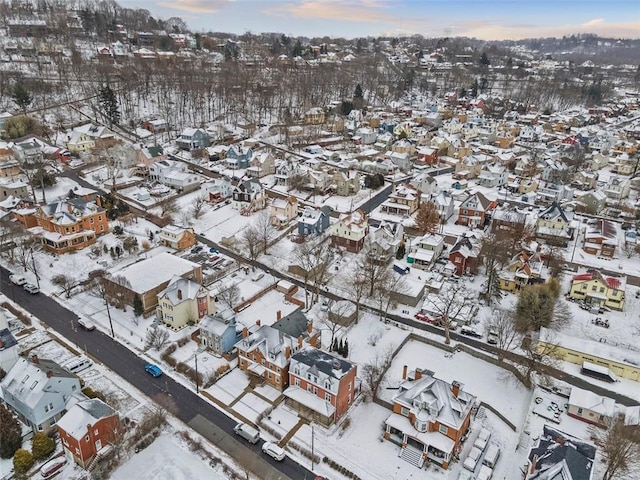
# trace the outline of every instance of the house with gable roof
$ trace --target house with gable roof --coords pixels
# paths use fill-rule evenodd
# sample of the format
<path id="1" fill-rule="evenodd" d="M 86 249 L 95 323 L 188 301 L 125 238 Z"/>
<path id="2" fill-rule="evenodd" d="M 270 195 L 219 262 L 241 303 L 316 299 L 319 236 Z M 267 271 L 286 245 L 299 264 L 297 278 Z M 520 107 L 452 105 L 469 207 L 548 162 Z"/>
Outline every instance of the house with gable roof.
<path id="1" fill-rule="evenodd" d="M 296 197 L 292 196 L 288 196 L 286 199 L 278 198 L 273 198 L 269 206 L 271 220 L 271 224 L 279 228 L 285 228 L 298 214 L 298 201 Z"/>
<path id="2" fill-rule="evenodd" d="M 239 144 L 234 144 L 227 149 L 226 162 L 227 167 L 237 169 L 243 169 L 248 168 L 253 157 L 253 151 L 251 147 L 246 148 Z"/>
<path id="3" fill-rule="evenodd" d="M 604 306 L 615 310 L 622 311 L 624 307 L 625 299 L 625 290 L 627 281 L 626 276 L 612 276 L 603 274 L 597 270 L 589 270 L 573 276 L 569 293 L 569 298 L 584 301 L 590 305 L 595 305 Z"/>
<path id="4" fill-rule="evenodd" d="M 409 183 L 415 188 L 422 194 L 425 195 L 430 196 L 434 195 L 437 189 L 437 182 L 434 177 L 425 172 L 422 172 L 415 176 Z"/>
<path id="5" fill-rule="evenodd" d="M 205 315 L 200 322 L 200 332 L 199 336 L 201 345 L 215 354 L 220 355 L 231 352 L 235 344 L 240 340 L 241 336 L 239 332 L 237 332 L 235 311 L 229 309 L 225 309 L 212 314 Z"/>
<path id="6" fill-rule="evenodd" d="M 232 193 L 234 188 L 229 177 L 214 178 L 207 182 L 201 184 L 200 189 L 202 193 L 206 196 L 209 202 L 216 204 L 224 201 L 224 200 L 232 197 Z"/>
<path id="7" fill-rule="evenodd" d="M 393 399 L 393 412 L 385 421 L 384 439 L 401 446 L 400 457 L 421 469 L 425 463 L 435 463 L 445 469 L 449 467 L 454 455 L 458 454 L 462 447 L 462 440 L 468 432 L 471 420 L 472 411 L 477 398 L 465 391 L 462 384 L 456 381 L 449 383 L 435 377 L 433 372 L 418 368 L 407 373 L 407 366 L 404 366 L 402 380 L 397 393 Z"/>
<path id="8" fill-rule="evenodd" d="M 181 251 L 196 245 L 196 240 L 195 233 L 192 227 L 182 227 L 170 224 L 162 228 L 159 235 L 159 242 L 161 245 L 169 247 L 179 251 Z"/>
<path id="9" fill-rule="evenodd" d="M 305 347 L 292 355 L 289 368 L 289 387 L 282 393 L 286 398 L 286 404 L 298 411 L 301 416 L 311 421 L 317 421 L 323 425 L 328 426 L 345 414 L 353 403 L 357 395 L 358 386 L 356 380 L 357 366 L 353 363 L 313 347 Z"/>
<path id="10" fill-rule="evenodd" d="M 331 244 L 335 246 L 347 248 L 345 249 L 352 253 L 357 253 L 363 248 L 365 238 L 369 232 L 368 217 L 364 212 L 358 209 L 350 214 L 342 215 L 337 222 L 330 226 L 328 230 L 331 236 Z"/>
<path id="11" fill-rule="evenodd" d="M 462 274 L 472 275 L 476 273 L 480 251 L 480 244 L 473 235 L 461 235 L 449 252 L 449 260 L 454 267 L 457 275 L 464 275 Z"/>
<path id="12" fill-rule="evenodd" d="M 196 128 L 185 128 L 176 141 L 176 145 L 179 149 L 188 151 L 206 148 L 212 143 L 209 135 L 204 129 Z"/>
<path id="13" fill-rule="evenodd" d="M 250 159 L 246 174 L 248 177 L 259 178 L 276 173 L 275 172 L 275 157 L 270 151 L 262 151 L 257 153 Z"/>
<path id="14" fill-rule="evenodd" d="M 77 154 L 89 151 L 96 147 L 95 142 L 90 136 L 85 133 L 77 131 L 72 131 L 68 133 L 63 142 L 64 147 L 69 150 L 73 154 Z"/>
<path id="15" fill-rule="evenodd" d="M 441 222 L 445 223 L 453 215 L 455 211 L 454 206 L 454 199 L 449 191 L 443 191 L 433 197 L 431 201 L 432 201 L 436 207 Z"/>
<path id="16" fill-rule="evenodd" d="M 544 263 L 539 253 L 531 253 L 523 251 L 514 256 L 503 271 L 499 274 L 499 288 L 503 290 L 512 292 L 520 290 L 531 283 L 542 282 L 542 270 Z"/>
<path id="17" fill-rule="evenodd" d="M 330 222 L 331 207 L 325 205 L 319 209 L 314 208 L 310 206 L 306 206 L 298 220 L 298 235 L 317 235 L 321 234 L 328 229 Z"/>
<path id="18" fill-rule="evenodd" d="M 606 219 L 592 219 L 587 222 L 584 238 L 583 250 L 587 253 L 601 257 L 609 258 L 613 258 L 616 252 L 618 245 L 618 224 Z"/>
<path id="19" fill-rule="evenodd" d="M 393 192 L 389 195 L 388 199 L 383 202 L 381 206 L 381 210 L 386 213 L 403 216 L 410 216 L 417 211 L 420 205 L 421 194 L 415 187 L 408 183 L 406 184 L 397 184 Z"/>
<path id="20" fill-rule="evenodd" d="M 360 175 L 354 171 L 349 170 L 347 171 L 336 171 L 331 178 L 331 184 L 334 186 L 336 195 L 341 196 L 351 196 L 357 194 L 360 190 Z"/>
<path id="21" fill-rule="evenodd" d="M 205 316 L 210 314 L 214 314 L 216 310 L 214 299 L 206 288 L 189 278 L 185 278 L 175 275 L 169 282 L 166 288 L 157 294 L 157 299 L 156 316 L 170 328 L 177 329 L 184 327 L 190 322 L 196 323 Z"/>
<path id="22" fill-rule="evenodd" d="M 615 407 L 615 400 L 611 398 L 596 394 L 596 393 L 573 386 L 569 398 L 567 412 L 568 415 L 588 423 L 600 426 L 605 428 L 609 420 L 613 419 L 616 412 Z"/>
<path id="23" fill-rule="evenodd" d="M 57 429 L 66 457 L 72 460 L 83 468 L 89 468 L 98 454 L 109 445 L 115 442 L 121 431 L 121 426 L 118 413 L 110 406 L 98 398 L 79 398 L 75 396 L 67 404 L 68 410 L 57 423 Z"/>
<path id="24" fill-rule="evenodd" d="M 483 166 L 481 171 L 477 178 L 478 185 L 491 188 L 496 188 L 504 186 L 507 182 L 508 172 L 504 166 L 499 164 L 487 164 Z"/>
<path id="25" fill-rule="evenodd" d="M 531 448 L 528 457 L 528 466 L 525 476 L 525 480 L 547 480 L 551 479 L 574 480 L 592 480 L 596 451 L 596 447 L 590 444 L 577 439 L 544 424 L 542 435 L 539 438 L 536 445 Z"/>
<path id="26" fill-rule="evenodd" d="M 379 264 L 388 264 L 394 258 L 400 244 L 403 240 L 404 236 L 404 230 L 402 224 L 383 220 L 377 227 L 370 227 L 369 233 L 365 240 L 367 247 L 367 255 L 375 262 Z"/>
<path id="27" fill-rule="evenodd" d="M 20 358 L 6 375 L 0 383 L 3 401 L 17 414 L 21 421 L 31 427 L 34 432 L 49 432 L 66 411 L 66 402 L 74 393 L 82 391 L 78 377 L 65 370 L 55 362 L 45 359 L 40 359 L 36 354 L 28 358 Z"/>
<path id="28" fill-rule="evenodd" d="M 536 238 L 543 239 L 561 245 L 566 246 L 573 237 L 575 228 L 573 221 L 573 212 L 566 211 L 559 206 L 555 201 L 551 205 L 540 213 L 536 222 L 535 228 Z"/>
<path id="29" fill-rule="evenodd" d="M 497 199 L 490 200 L 481 193 L 476 191 L 475 193 L 471 193 L 461 202 L 458 212 L 458 216 L 456 224 L 462 225 L 466 225 L 473 228 L 479 227 L 482 228 L 488 220 L 488 216 L 497 205 Z"/>
<path id="30" fill-rule="evenodd" d="M 411 250 L 408 254 L 407 262 L 413 265 L 414 267 L 428 270 L 440 256 L 444 249 L 444 237 L 441 235 L 428 233 L 423 236 L 416 239 L 412 243 Z"/>
<path id="31" fill-rule="evenodd" d="M 254 179 L 249 179 L 235 186 L 232 193 L 232 207 L 235 209 L 240 210 L 241 214 L 248 215 L 255 211 L 261 210 L 265 208 L 267 198 L 264 187 L 258 179 L 252 178 Z"/>

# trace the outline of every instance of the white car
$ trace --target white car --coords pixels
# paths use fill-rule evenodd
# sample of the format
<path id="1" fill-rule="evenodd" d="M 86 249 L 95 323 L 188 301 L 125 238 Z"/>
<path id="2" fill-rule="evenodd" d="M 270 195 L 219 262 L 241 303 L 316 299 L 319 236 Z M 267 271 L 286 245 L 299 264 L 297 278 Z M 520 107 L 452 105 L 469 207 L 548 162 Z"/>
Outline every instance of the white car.
<path id="1" fill-rule="evenodd" d="M 36 294 L 40 292 L 39 288 L 35 285 L 29 283 L 25 283 L 24 285 L 23 283 L 23 289 L 29 293 L 32 294 Z"/>
<path id="2" fill-rule="evenodd" d="M 262 446 L 262 451 L 278 461 L 282 461 L 285 457 L 285 450 L 280 447 L 276 444 L 272 442 L 265 442 Z"/>
<path id="3" fill-rule="evenodd" d="M 21 286 L 19 285 L 23 285 L 27 282 L 26 278 L 20 275 L 16 274 L 11 274 L 9 277 L 10 281 L 15 284 Z"/>

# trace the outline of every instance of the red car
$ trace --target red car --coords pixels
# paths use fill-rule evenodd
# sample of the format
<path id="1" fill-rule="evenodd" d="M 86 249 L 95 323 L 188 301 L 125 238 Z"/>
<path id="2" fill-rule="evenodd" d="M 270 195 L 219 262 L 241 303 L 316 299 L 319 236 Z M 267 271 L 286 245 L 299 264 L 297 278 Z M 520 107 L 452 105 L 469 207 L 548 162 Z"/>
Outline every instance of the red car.
<path id="1" fill-rule="evenodd" d="M 44 464 L 40 469 L 40 473 L 43 478 L 50 478 L 56 475 L 67 463 L 66 458 L 63 456 L 54 459 Z"/>
<path id="2" fill-rule="evenodd" d="M 431 319 L 426 315 L 420 312 L 419 312 L 415 314 L 415 318 L 419 320 L 427 322 L 431 322 Z"/>

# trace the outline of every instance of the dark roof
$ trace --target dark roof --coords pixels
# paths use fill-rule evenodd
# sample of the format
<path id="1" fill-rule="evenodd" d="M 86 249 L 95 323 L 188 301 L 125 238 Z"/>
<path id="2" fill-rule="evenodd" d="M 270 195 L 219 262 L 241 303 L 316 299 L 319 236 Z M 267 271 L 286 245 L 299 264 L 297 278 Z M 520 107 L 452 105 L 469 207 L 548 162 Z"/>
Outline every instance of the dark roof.
<path id="1" fill-rule="evenodd" d="M 540 213 L 539 217 L 545 220 L 550 220 L 555 218 L 560 215 L 563 221 L 568 223 L 568 220 L 562 208 L 554 201 L 547 209 Z"/>
<path id="2" fill-rule="evenodd" d="M 109 417 L 115 415 L 115 410 L 110 406 L 101 400 L 96 398 L 92 399 L 88 399 L 78 403 L 79 407 L 88 412 L 93 418 L 98 419 Z"/>
<path id="3" fill-rule="evenodd" d="M 303 312 L 301 308 L 299 308 L 281 319 L 272 325 L 273 328 L 292 337 L 297 338 L 301 335 L 305 334 L 307 330 L 307 326 L 309 321 Z"/>
<path id="4" fill-rule="evenodd" d="M 536 456 L 536 465 L 534 474 L 531 479 L 543 478 L 542 474 L 557 464 L 564 462 L 571 476 L 571 480 L 590 480 L 593 466 L 593 461 L 595 457 L 596 447 L 592 445 L 578 440 L 563 433 L 544 425 L 543 434 L 537 447 L 532 448 L 529 454 L 529 460 Z"/>
<path id="5" fill-rule="evenodd" d="M 51 372 L 55 376 L 59 377 L 76 378 L 76 375 L 69 372 L 63 368 L 55 362 L 47 359 L 39 358 L 36 365 L 42 370 L 46 372 Z"/>
<path id="6" fill-rule="evenodd" d="M 292 359 L 310 366 L 334 378 L 340 378 L 354 367 L 352 363 L 323 351 L 312 347 L 306 347 L 296 353 L 292 356 Z M 337 366 L 340 368 L 333 368 Z"/>
<path id="7" fill-rule="evenodd" d="M 151 146 L 147 148 L 150 154 L 153 158 L 160 156 L 164 153 L 162 146 L 157 145 L 159 146 Z"/>
<path id="8" fill-rule="evenodd" d="M 13 346 L 17 344 L 17 342 L 8 328 L 4 328 L 6 329 L 0 330 L 0 351 Z"/>

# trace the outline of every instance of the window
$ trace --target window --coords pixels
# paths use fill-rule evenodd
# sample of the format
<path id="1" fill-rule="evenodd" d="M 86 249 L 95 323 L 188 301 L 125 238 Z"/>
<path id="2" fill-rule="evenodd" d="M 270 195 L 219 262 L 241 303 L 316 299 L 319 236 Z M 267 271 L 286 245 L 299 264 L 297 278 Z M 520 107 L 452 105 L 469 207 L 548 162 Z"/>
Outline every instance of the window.
<path id="1" fill-rule="evenodd" d="M 327 402 L 331 402 L 331 399 L 332 397 L 330 393 L 325 393 L 325 399 Z"/>
<path id="2" fill-rule="evenodd" d="M 352 384 L 350 382 L 348 385 L 348 391 L 351 391 Z"/>
<path id="3" fill-rule="evenodd" d="M 300 379 L 296 377 L 294 381 L 294 385 L 298 387 L 300 386 Z"/>
<path id="4" fill-rule="evenodd" d="M 599 291 L 600 293 L 604 293 L 605 292 L 605 288 L 604 287 L 600 287 Z"/>
<path id="5" fill-rule="evenodd" d="M 90 224 L 93 224 L 94 223 L 94 219 L 92 216 L 90 219 Z"/>
<path id="6" fill-rule="evenodd" d="M 348 404 L 351 403 L 351 394 L 349 393 L 347 397 L 347 402 Z"/>
<path id="7" fill-rule="evenodd" d="M 87 441 L 88 442 L 90 438 L 88 434 L 86 437 L 85 435 L 85 441 Z"/>
<path id="8" fill-rule="evenodd" d="M 440 424 L 439 427 L 439 432 L 442 434 L 446 435 L 448 432 L 448 427 L 445 426 Z"/>
<path id="9" fill-rule="evenodd" d="M 314 386 L 313 389 L 313 394 L 316 395 L 318 394 L 318 388 Z"/>
<path id="10" fill-rule="evenodd" d="M 98 435 L 99 434 L 99 430 L 98 429 L 94 429 L 94 435 Z"/>
<path id="11" fill-rule="evenodd" d="M 402 407 L 401 410 L 401 415 L 406 416 L 408 417 L 409 415 L 410 409 L 405 407 Z"/>
<path id="12" fill-rule="evenodd" d="M 276 380 L 275 380 L 278 385 L 280 382 L 280 375 L 276 375 Z"/>
<path id="13" fill-rule="evenodd" d="M 578 408 L 578 414 L 582 414 L 583 413 L 583 409 L 582 408 Z"/>
<path id="14" fill-rule="evenodd" d="M 313 387 L 309 384 L 307 384 L 307 391 L 310 392 L 311 392 L 312 388 Z"/>

